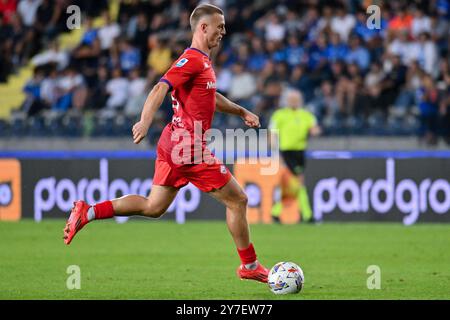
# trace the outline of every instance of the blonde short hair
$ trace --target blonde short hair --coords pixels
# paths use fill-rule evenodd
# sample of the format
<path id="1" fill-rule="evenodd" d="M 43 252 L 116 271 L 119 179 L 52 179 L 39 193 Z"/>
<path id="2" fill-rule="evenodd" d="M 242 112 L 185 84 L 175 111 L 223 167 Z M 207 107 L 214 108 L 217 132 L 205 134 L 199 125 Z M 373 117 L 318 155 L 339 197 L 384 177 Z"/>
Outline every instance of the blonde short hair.
<path id="1" fill-rule="evenodd" d="M 223 11 L 219 7 L 209 4 L 199 4 L 193 11 L 190 17 L 190 22 L 191 30 L 194 31 L 200 19 L 205 16 L 212 15 L 216 13 L 221 14 L 219 15 L 224 15 Z"/>

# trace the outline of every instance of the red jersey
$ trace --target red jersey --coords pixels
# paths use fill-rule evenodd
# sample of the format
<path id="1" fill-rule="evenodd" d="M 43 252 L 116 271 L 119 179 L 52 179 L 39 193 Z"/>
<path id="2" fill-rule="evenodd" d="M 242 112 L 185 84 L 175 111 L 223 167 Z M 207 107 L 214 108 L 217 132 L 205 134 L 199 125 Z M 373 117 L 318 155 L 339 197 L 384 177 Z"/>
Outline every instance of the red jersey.
<path id="1" fill-rule="evenodd" d="M 171 122 L 164 129 L 159 141 L 159 147 L 165 152 L 170 153 L 174 145 L 178 143 L 177 141 L 171 141 L 171 134 L 176 129 L 184 129 L 192 136 L 191 145 L 194 145 L 194 122 L 198 123 L 196 133 L 200 133 L 200 126 L 202 137 L 197 137 L 201 139 L 203 148 L 205 144 L 203 135 L 206 130 L 210 129 L 215 110 L 216 98 L 216 78 L 211 61 L 207 54 L 195 48 L 187 48 L 184 52 L 173 64 L 160 81 L 167 83 L 170 87 L 174 114 Z"/>
<path id="2" fill-rule="evenodd" d="M 188 48 L 173 64 L 160 81 L 165 82 L 170 86 L 174 114 L 171 121 L 164 129 L 158 143 L 153 185 L 169 186 L 181 188 L 190 182 L 204 192 L 208 192 L 222 187 L 230 181 L 231 174 L 225 165 L 209 153 L 204 137 L 204 132 L 210 128 L 215 110 L 216 78 L 209 56 L 197 49 Z M 181 131 L 185 136 L 178 140 L 172 141 Z M 191 151 L 190 155 L 184 154 L 185 146 Z M 200 151 L 201 160 L 197 157 L 196 151 Z M 180 145 L 183 150 L 178 152 Z"/>

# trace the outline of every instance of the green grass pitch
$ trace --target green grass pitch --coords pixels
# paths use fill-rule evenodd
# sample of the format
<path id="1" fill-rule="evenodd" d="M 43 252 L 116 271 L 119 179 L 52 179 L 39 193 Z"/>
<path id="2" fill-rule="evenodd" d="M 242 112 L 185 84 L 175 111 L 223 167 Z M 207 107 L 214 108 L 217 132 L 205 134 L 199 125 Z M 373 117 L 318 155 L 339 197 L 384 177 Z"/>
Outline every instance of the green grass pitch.
<path id="1" fill-rule="evenodd" d="M 76 237 L 70 246 L 64 245 L 62 240 L 63 220 L 56 220 L 37 223 L 30 221 L 0 222 L 0 299 L 279 299 L 450 299 L 450 225 L 423 224 L 407 227 L 397 224 L 345 224 L 325 223 L 321 225 L 251 225 L 251 235 L 260 260 L 269 267 L 280 261 L 293 261 L 301 266 L 305 274 L 305 283 L 303 291 L 297 295 L 276 296 L 270 292 L 267 285 L 250 281 L 240 281 L 234 273 L 239 261 L 235 248 L 224 222 L 188 222 L 182 226 L 171 222 L 136 219 L 122 225 L 111 221 L 96 221 L 86 226 Z M 69 276 L 66 272 L 69 265 L 79 265 L 81 272 L 81 290 L 67 290 L 66 282 Z M 381 290 L 367 290 L 368 265 L 378 265 L 381 269 Z"/>

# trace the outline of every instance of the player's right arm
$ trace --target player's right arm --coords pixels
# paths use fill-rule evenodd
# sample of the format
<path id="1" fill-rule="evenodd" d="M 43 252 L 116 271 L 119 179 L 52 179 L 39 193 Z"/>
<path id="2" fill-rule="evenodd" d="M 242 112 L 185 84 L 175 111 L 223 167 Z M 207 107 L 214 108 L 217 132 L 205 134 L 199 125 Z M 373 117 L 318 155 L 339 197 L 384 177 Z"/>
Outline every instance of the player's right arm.
<path id="1" fill-rule="evenodd" d="M 147 98 L 146 102 L 145 102 L 141 116 L 141 120 L 133 126 L 133 137 L 134 143 L 138 144 L 146 135 L 153 119 L 155 113 L 162 103 L 167 93 L 190 80 L 203 70 L 203 64 L 201 60 L 192 55 L 187 54 L 181 56 L 161 78 L 158 84 L 155 85 Z"/>
<path id="2" fill-rule="evenodd" d="M 141 115 L 140 121 L 135 124 L 132 129 L 134 143 L 137 144 L 144 139 L 146 135 L 153 120 L 155 114 L 158 109 L 161 105 L 166 95 L 169 90 L 169 85 L 164 82 L 158 82 L 153 88 L 149 94 L 145 102 Z"/>

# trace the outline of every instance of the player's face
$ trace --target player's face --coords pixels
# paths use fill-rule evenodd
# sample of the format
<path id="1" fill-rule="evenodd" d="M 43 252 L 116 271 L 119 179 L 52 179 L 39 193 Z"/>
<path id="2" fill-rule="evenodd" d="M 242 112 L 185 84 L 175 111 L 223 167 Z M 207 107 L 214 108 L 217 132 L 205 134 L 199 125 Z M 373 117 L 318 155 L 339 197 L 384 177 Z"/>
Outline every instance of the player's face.
<path id="1" fill-rule="evenodd" d="M 210 19 L 210 23 L 208 25 L 207 29 L 207 33 L 208 47 L 211 48 L 218 46 L 223 37 L 226 33 L 224 16 L 220 14 L 216 13 L 217 14 L 212 15 Z"/>

